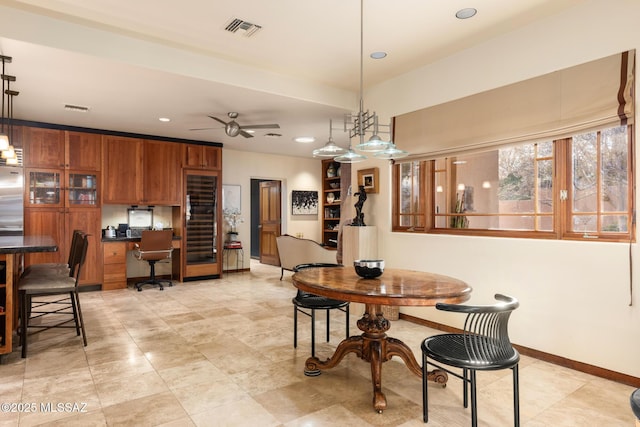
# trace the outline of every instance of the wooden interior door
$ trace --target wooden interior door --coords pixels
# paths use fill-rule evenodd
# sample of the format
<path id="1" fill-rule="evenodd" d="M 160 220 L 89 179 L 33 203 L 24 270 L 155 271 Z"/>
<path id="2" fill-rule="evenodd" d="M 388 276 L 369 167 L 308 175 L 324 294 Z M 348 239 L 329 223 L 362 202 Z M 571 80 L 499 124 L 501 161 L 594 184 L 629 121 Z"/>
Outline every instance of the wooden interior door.
<path id="1" fill-rule="evenodd" d="M 260 182 L 260 219 L 259 223 L 260 237 L 260 263 L 278 266 L 280 265 L 278 251 L 277 253 L 276 239 L 281 233 L 281 183 L 277 181 Z"/>

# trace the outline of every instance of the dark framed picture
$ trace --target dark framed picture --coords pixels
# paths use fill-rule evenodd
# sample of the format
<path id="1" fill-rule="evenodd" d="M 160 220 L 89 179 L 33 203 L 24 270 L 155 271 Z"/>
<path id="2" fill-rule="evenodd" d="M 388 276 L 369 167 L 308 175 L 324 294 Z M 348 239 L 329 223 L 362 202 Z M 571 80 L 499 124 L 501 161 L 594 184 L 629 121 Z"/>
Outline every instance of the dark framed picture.
<path id="1" fill-rule="evenodd" d="M 306 191 L 292 190 L 292 215 L 318 215 L 318 206 L 319 202 L 318 195 L 318 191 Z"/>
<path id="2" fill-rule="evenodd" d="M 366 193 L 370 194 L 379 192 L 378 179 L 379 174 L 379 170 L 376 166 L 374 168 L 358 170 L 358 186 L 363 185 L 365 189 Z"/>

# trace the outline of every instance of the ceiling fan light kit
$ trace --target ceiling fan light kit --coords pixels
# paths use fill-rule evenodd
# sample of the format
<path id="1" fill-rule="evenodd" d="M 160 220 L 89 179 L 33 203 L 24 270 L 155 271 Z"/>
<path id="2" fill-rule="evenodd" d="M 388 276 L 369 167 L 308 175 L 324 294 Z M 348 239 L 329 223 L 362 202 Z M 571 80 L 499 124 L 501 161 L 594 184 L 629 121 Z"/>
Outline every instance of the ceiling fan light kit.
<path id="1" fill-rule="evenodd" d="M 231 121 L 227 122 L 214 116 L 207 116 L 210 118 L 224 125 L 225 134 L 230 137 L 235 137 L 240 135 L 246 138 L 252 138 L 253 136 L 247 130 L 262 129 L 278 129 L 280 128 L 279 124 L 264 124 L 244 125 L 240 125 L 235 119 L 239 117 L 239 113 L 235 112 L 230 112 L 227 114 Z"/>

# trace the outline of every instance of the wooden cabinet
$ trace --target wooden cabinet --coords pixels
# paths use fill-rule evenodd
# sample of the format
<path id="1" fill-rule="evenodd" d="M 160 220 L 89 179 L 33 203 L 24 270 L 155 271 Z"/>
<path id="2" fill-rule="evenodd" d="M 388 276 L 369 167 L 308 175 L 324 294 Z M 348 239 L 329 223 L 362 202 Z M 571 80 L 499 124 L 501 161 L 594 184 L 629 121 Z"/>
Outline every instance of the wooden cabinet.
<path id="1" fill-rule="evenodd" d="M 126 259 L 127 249 L 127 242 L 107 242 L 103 244 L 103 259 L 104 269 L 102 286 L 102 290 L 125 289 L 127 286 Z"/>
<path id="2" fill-rule="evenodd" d="M 145 140 L 143 154 L 143 200 L 145 204 L 152 205 L 172 205 L 176 206 L 180 205 L 182 190 L 182 163 L 184 144 Z"/>
<path id="3" fill-rule="evenodd" d="M 25 207 L 24 212 L 24 236 L 37 235 L 47 235 L 52 237 L 58 246 L 58 252 L 29 253 L 25 255 L 25 266 L 40 263 L 65 263 L 68 258 L 73 231 L 79 229 L 90 235 L 89 240 L 89 245 L 81 277 L 80 283 L 84 285 L 101 283 L 102 279 L 101 250 L 101 209 L 65 208 L 59 208 Z"/>
<path id="4" fill-rule="evenodd" d="M 25 235 L 48 235 L 54 238 L 58 246 L 58 252 L 29 254 L 25 258 L 26 265 L 47 262 L 66 262 L 73 231 L 79 229 L 90 235 L 87 256 L 81 277 L 80 284 L 96 284 L 102 281 L 101 247 L 98 243 L 101 236 L 100 184 L 101 152 L 101 135 L 48 129 L 25 127 L 23 143 L 25 147 L 24 160 L 25 165 L 24 228 Z"/>
<path id="5" fill-rule="evenodd" d="M 28 127 L 24 127 L 23 134 L 23 163 L 25 167 L 52 168 L 64 168 L 65 164 L 65 145 L 64 131 L 55 129 Z"/>
<path id="6" fill-rule="evenodd" d="M 103 203 L 119 204 L 172 205 L 180 205 L 182 183 L 181 178 L 181 160 L 183 156 L 183 144 L 113 136 L 106 136 L 103 145 Z"/>
<path id="7" fill-rule="evenodd" d="M 341 217 L 341 195 L 342 197 L 341 187 L 340 164 L 330 159 L 322 161 L 322 190 L 321 194 L 322 218 L 321 224 L 322 226 L 322 243 L 327 246 L 337 248 L 338 233 Z"/>
<path id="8" fill-rule="evenodd" d="M 0 264 L 2 264 L 0 271 L 0 355 L 10 353 L 12 349 L 12 324 L 13 312 L 16 308 L 13 303 L 13 288 L 12 281 L 10 276 L 14 276 L 15 274 L 12 268 L 14 264 L 9 257 L 18 256 L 13 254 L 0 254 Z"/>
<path id="9" fill-rule="evenodd" d="M 99 171 L 101 168 L 101 145 L 102 135 L 89 133 L 65 131 L 65 167 L 72 170 Z"/>
<path id="10" fill-rule="evenodd" d="M 103 175 L 102 198 L 103 203 L 122 204 L 139 204 L 142 199 L 142 158 L 143 140 L 139 139 L 115 136 L 105 136 L 103 142 Z"/>
<path id="11" fill-rule="evenodd" d="M 187 144 L 185 151 L 185 158 L 184 167 L 191 168 L 208 169 L 219 170 L 222 166 L 222 151 L 220 147 L 214 147 L 205 145 Z"/>

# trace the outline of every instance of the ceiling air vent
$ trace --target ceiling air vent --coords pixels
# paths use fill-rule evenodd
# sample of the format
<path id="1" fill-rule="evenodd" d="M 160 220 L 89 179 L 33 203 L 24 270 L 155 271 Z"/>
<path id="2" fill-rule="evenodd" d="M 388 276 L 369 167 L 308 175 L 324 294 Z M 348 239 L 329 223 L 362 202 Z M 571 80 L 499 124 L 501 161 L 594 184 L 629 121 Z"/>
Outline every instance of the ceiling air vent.
<path id="1" fill-rule="evenodd" d="M 65 110 L 80 112 L 87 112 L 89 111 L 89 107 L 76 105 L 69 104 L 65 104 L 64 109 L 65 107 Z"/>
<path id="2" fill-rule="evenodd" d="M 225 30 L 232 33 L 236 33 L 244 35 L 246 37 L 251 37 L 263 27 L 237 18 L 232 18 L 226 26 Z"/>

